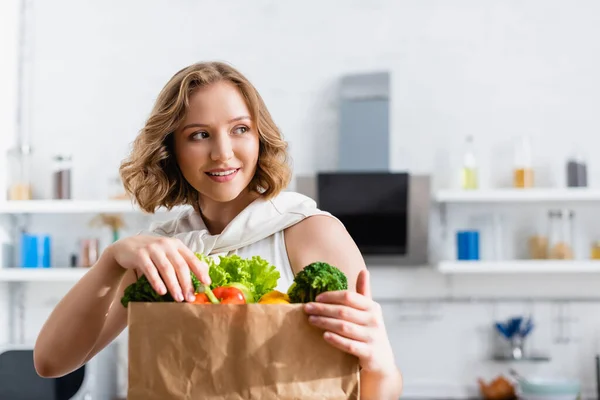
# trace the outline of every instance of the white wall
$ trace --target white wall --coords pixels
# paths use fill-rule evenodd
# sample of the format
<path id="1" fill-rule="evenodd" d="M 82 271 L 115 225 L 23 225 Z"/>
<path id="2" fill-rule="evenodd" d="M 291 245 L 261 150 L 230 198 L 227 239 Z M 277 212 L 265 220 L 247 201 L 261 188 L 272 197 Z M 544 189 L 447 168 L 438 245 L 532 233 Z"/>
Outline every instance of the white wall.
<path id="1" fill-rule="evenodd" d="M 342 74 L 386 69 L 392 72 L 393 168 L 433 174 L 436 187 L 456 185 L 452 168 L 459 160 L 464 135 L 475 134 L 486 185 L 505 185 L 511 173 L 512 139 L 521 134 L 531 134 L 535 141 L 536 165 L 542 185 L 562 185 L 564 158 L 575 145 L 588 152 L 592 186 L 597 186 L 600 167 L 593 158 L 600 123 L 595 112 L 600 107 L 600 3 L 593 1 L 411 1 L 281 2 L 264 0 L 251 2 L 182 1 L 94 1 L 57 0 L 35 3 L 33 26 L 32 103 L 27 115 L 34 147 L 34 196 L 50 197 L 50 157 L 58 151 L 74 153 L 74 196 L 78 198 L 105 198 L 108 184 L 164 82 L 182 66 L 198 60 L 218 59 L 229 61 L 242 70 L 258 88 L 291 145 L 296 174 L 310 174 L 336 165 L 336 85 Z M 527 309 L 527 305 L 500 302 L 496 304 L 431 304 L 435 320 L 418 322 L 400 318 L 407 313 L 423 316 L 421 306 L 385 301 L 386 320 L 409 394 L 465 395 L 472 391 L 478 375 L 489 379 L 507 368 L 488 361 L 490 326 L 495 320 Z M 501 296 L 537 294 L 548 296 L 595 295 L 600 279 L 572 275 L 553 282 L 553 277 L 445 278 L 430 270 L 405 271 L 382 267 L 374 269 L 374 292 L 386 297 L 496 295 Z M 553 363 L 523 366 L 523 372 L 559 372 L 584 379 L 588 391 L 593 390 L 592 359 L 596 349 L 597 304 L 572 304 L 572 313 L 580 318 L 569 327 L 580 342 L 556 343 L 555 303 L 545 302 L 534 305 L 538 325 L 533 337 L 535 344 L 553 355 Z M 28 298 L 27 338 L 32 341 L 52 305 L 66 288 L 57 286 Z M 62 249 L 74 244 L 71 237 L 57 237 Z M 56 222 L 35 220 L 40 229 Z M 432 253 L 440 253 L 435 237 Z"/>
<path id="2" fill-rule="evenodd" d="M 464 135 L 474 134 L 481 149 L 485 172 L 493 172 L 489 183 L 500 183 L 510 176 L 512 136 L 529 133 L 535 138 L 536 161 L 545 183 L 563 182 L 550 171 L 562 171 L 562 161 L 574 141 L 584 150 L 600 125 L 594 111 L 600 100 L 600 82 L 596 73 L 600 58 L 596 41 L 598 2 L 581 0 L 567 7 L 560 1 L 497 2 L 493 1 L 386 1 L 341 3 L 260 1 L 248 3 L 133 1 L 82 2 L 60 0 L 35 3 L 33 22 L 33 58 L 31 127 L 36 149 L 36 166 L 48 166 L 53 152 L 76 151 L 75 196 L 87 198 L 104 195 L 106 181 L 124 155 L 162 85 L 177 69 L 196 60 L 221 59 L 237 65 L 258 87 L 291 145 L 297 174 L 333 167 L 336 156 L 331 150 L 336 138 L 336 86 L 341 74 L 384 69 L 392 71 L 392 119 L 394 168 L 433 173 L 442 186 L 446 162 L 459 155 Z M 49 179 L 41 173 L 35 185 L 39 196 L 50 195 Z M 598 171 L 592 158 L 591 169 Z"/>
<path id="3" fill-rule="evenodd" d="M 19 10 L 17 1 L 11 0 L 0 2 L 0 52 L 1 56 L 0 69 L 0 186 L 0 201 L 6 198 L 8 181 L 6 152 L 12 146 L 17 124 L 17 95 L 18 89 L 17 85 L 18 63 L 19 51 L 18 53 L 19 23 Z"/>

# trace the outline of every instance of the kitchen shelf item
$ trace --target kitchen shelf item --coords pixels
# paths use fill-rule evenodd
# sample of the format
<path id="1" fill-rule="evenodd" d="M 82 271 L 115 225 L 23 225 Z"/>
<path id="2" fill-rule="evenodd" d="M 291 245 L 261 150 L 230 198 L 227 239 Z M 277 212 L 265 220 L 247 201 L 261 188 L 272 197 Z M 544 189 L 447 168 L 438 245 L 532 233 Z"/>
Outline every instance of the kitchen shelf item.
<path id="1" fill-rule="evenodd" d="M 516 188 L 532 188 L 534 185 L 534 179 L 533 158 L 531 141 L 528 136 L 524 136 L 516 143 L 515 150 L 515 156 L 513 174 L 513 186 Z"/>
<path id="2" fill-rule="evenodd" d="M 600 260 L 600 241 L 597 240 L 592 243 L 590 255 L 590 259 L 595 260 Z"/>
<path id="3" fill-rule="evenodd" d="M 520 360 L 526 356 L 524 349 L 525 342 L 528 335 L 530 334 L 534 327 L 533 321 L 531 317 L 527 318 L 521 317 L 514 317 L 504 321 L 499 321 L 495 323 L 496 330 L 506 341 L 509 347 L 505 357 L 509 359 Z"/>
<path id="4" fill-rule="evenodd" d="M 479 391 L 484 400 L 511 400 L 515 398 L 515 388 L 513 383 L 503 376 L 499 376 L 493 380 L 489 383 L 486 383 L 482 378 L 478 378 Z"/>
<path id="5" fill-rule="evenodd" d="M 8 151 L 9 159 L 9 177 L 8 200 L 19 200 L 24 201 L 32 199 L 31 173 L 30 168 L 31 148 L 28 146 L 22 146 L 22 147 Z"/>
<path id="6" fill-rule="evenodd" d="M 548 255 L 548 238 L 544 236 L 535 235 L 528 238 L 528 251 L 530 259 L 539 260 L 547 259 Z"/>
<path id="7" fill-rule="evenodd" d="M 567 187 L 588 187 L 587 178 L 587 171 L 588 171 L 586 159 L 580 154 L 575 154 L 567 160 L 566 169 L 566 183 Z"/>
<path id="8" fill-rule="evenodd" d="M 479 239 L 479 231 L 458 231 L 456 235 L 457 253 L 457 258 L 460 260 L 479 260 L 479 250 L 480 246 Z"/>
<path id="9" fill-rule="evenodd" d="M 99 257 L 100 251 L 100 243 L 98 238 L 85 238 L 81 240 L 80 247 L 80 251 L 79 258 L 80 262 L 79 266 L 86 268 L 92 267 L 97 261 Z"/>
<path id="10" fill-rule="evenodd" d="M 573 230 L 574 212 L 570 210 L 550 210 L 548 213 L 548 223 L 549 231 L 548 236 L 549 240 L 548 257 L 550 259 L 574 259 L 573 244 Z"/>
<path id="11" fill-rule="evenodd" d="M 70 155 L 56 155 L 53 159 L 54 164 L 53 179 L 53 198 L 62 200 L 71 199 L 71 187 L 72 177 L 71 179 L 72 161 Z"/>
<path id="12" fill-rule="evenodd" d="M 580 381 L 563 378 L 527 378 L 518 380 L 518 391 L 524 396 L 532 395 L 541 396 L 562 396 L 574 396 L 573 399 L 577 397 L 581 391 L 581 386 Z"/>
<path id="13" fill-rule="evenodd" d="M 470 190 L 477 189 L 479 185 L 478 182 L 478 177 L 477 160 L 475 154 L 473 142 L 474 140 L 470 134 L 466 139 L 465 148 L 465 152 L 463 156 L 463 163 L 461 168 L 460 179 L 461 188 L 466 190 Z"/>

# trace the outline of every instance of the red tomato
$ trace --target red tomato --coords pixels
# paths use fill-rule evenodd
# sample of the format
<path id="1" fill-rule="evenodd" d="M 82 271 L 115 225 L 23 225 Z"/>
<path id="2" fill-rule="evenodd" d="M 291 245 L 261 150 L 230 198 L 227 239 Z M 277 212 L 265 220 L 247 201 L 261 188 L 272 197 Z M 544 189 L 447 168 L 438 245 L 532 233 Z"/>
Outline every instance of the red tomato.
<path id="1" fill-rule="evenodd" d="M 195 294 L 195 300 L 191 303 L 194 304 L 211 304 L 211 303 L 206 294 L 202 293 L 200 294 Z"/>
<path id="2" fill-rule="evenodd" d="M 241 290 L 234 287 L 218 287 L 213 290 L 213 294 L 217 297 L 221 304 L 246 304 L 245 298 Z"/>

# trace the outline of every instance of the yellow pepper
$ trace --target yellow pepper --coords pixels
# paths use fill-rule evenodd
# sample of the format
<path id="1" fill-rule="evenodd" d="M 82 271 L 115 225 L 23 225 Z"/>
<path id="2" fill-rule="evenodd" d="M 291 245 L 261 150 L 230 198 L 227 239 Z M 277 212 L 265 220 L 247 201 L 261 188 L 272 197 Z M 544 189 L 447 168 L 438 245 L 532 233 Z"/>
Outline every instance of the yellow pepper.
<path id="1" fill-rule="evenodd" d="M 280 292 L 276 290 L 272 290 L 274 291 L 269 292 L 262 296 L 258 303 L 259 304 L 290 304 L 290 300 L 288 295 L 284 293 Z"/>

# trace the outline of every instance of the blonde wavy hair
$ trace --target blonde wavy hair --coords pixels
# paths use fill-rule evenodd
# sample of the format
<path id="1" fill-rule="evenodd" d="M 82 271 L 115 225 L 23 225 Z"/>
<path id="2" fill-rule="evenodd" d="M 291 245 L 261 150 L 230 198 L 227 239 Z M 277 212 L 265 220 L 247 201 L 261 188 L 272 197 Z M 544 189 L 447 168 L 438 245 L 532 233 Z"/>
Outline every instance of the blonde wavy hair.
<path id="1" fill-rule="evenodd" d="M 288 163 L 287 145 L 256 88 L 238 71 L 229 65 L 221 62 L 203 62 L 191 65 L 179 71 L 169 80 L 160 93 L 148 119 L 134 141 L 131 153 L 122 163 L 119 170 L 125 189 L 144 211 L 152 213 L 159 207 L 171 208 L 180 205 L 191 205 L 198 209 L 198 192 L 185 179 L 178 166 L 173 150 L 173 134 L 183 121 L 188 107 L 190 96 L 197 88 L 226 80 L 236 85 L 244 97 L 259 135 L 259 154 L 256 172 L 248 188 L 269 199 L 279 193 L 288 185 L 291 178 L 291 169 Z"/>

